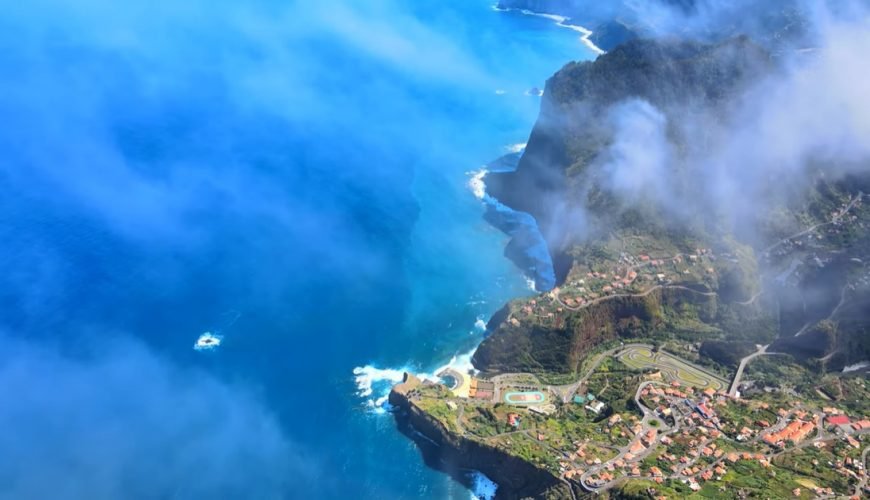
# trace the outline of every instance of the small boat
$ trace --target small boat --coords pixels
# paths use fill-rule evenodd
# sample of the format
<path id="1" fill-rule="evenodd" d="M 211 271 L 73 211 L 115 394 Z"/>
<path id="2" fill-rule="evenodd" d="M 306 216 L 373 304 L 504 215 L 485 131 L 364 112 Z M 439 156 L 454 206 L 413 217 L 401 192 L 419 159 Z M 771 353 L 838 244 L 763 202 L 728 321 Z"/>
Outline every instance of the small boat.
<path id="1" fill-rule="evenodd" d="M 212 334 L 211 332 L 205 332 L 198 338 L 193 348 L 198 351 L 205 350 L 211 350 L 219 346 L 222 340 L 222 336 Z"/>

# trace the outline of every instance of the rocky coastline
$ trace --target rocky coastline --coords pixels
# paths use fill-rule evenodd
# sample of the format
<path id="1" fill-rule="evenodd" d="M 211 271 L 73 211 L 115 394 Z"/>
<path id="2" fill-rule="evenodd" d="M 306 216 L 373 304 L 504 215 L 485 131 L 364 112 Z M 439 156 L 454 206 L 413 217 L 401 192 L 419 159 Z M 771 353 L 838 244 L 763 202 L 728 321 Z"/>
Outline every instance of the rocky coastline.
<path id="1" fill-rule="evenodd" d="M 394 386 L 389 396 L 389 402 L 394 408 L 394 414 L 400 430 L 417 444 L 427 465 L 450 475 L 458 481 L 467 485 L 471 471 L 479 471 L 498 484 L 496 500 L 511 500 L 523 498 L 556 499 L 572 499 L 575 493 L 571 488 L 577 488 L 577 492 L 581 491 L 577 485 L 571 486 L 546 470 L 511 454 L 483 442 L 462 437 L 446 428 L 442 423 L 415 404 L 414 390 L 427 383 L 409 373 L 405 373 L 403 382 Z"/>
<path id="2" fill-rule="evenodd" d="M 484 379 L 504 375 L 554 376 L 580 385 L 580 366 L 591 351 L 609 341 L 652 338 L 673 341 L 722 368 L 741 366 L 756 353 L 785 351 L 823 373 L 866 360 L 870 273 L 861 278 L 870 236 L 861 218 L 870 214 L 861 201 L 869 196 L 854 186 L 823 182 L 811 189 L 821 209 L 781 208 L 790 217 L 815 221 L 810 230 L 763 234 L 766 250 L 700 216 L 696 220 L 672 222 L 656 208 L 640 204 L 624 209 L 598 180 L 595 158 L 613 139 L 613 131 L 601 119 L 609 108 L 628 99 L 642 99 L 676 123 L 689 107 L 718 115 L 747 85 L 776 71 L 773 54 L 744 35 L 709 43 L 687 40 L 633 40 L 616 47 L 593 62 L 570 63 L 548 80 L 537 121 L 516 170 L 489 173 L 486 179 L 487 193 L 512 210 L 532 215 L 544 238 L 555 272 L 555 287 L 535 298 L 513 300 L 493 315 L 487 325 L 487 335 L 471 360 Z M 452 402 L 451 412 L 439 414 L 419 404 L 419 389 L 434 385 L 407 373 L 388 395 L 400 430 L 417 443 L 427 464 L 467 484 L 469 471 L 480 471 L 498 484 L 497 498 L 576 498 L 586 492 L 580 485 L 541 466 L 466 430 L 472 422 L 450 429 L 438 415 L 451 414 L 449 424 L 462 421 L 462 408 Z M 498 6 L 571 15 L 555 9 L 583 2 L 502 0 Z M 812 263 L 804 281 L 785 283 L 791 273 L 780 272 L 796 255 Z M 813 228 L 834 228 L 814 236 L 815 255 L 801 255 L 802 237 Z M 508 246 L 507 254 L 524 269 L 534 269 L 535 263 L 521 248 Z M 808 312 L 804 295 L 821 293 L 829 299 Z M 680 145 L 684 139 L 677 128 L 668 129 L 669 139 Z M 589 217 L 580 226 L 571 217 L 580 212 Z M 539 434 L 529 440 L 544 443 L 546 436 Z M 785 290 L 797 297 L 788 306 Z M 834 274 L 839 261 L 845 271 Z M 513 233 L 518 247 L 524 240 Z M 501 435 L 517 436 L 502 429 Z"/>

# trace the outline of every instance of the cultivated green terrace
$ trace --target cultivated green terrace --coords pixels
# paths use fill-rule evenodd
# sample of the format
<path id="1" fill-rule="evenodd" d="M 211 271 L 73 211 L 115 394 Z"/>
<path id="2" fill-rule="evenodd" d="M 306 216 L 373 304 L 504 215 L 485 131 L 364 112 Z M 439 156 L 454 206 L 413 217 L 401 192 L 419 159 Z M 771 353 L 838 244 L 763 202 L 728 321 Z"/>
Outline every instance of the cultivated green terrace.
<path id="1" fill-rule="evenodd" d="M 573 247 L 571 256 L 574 262 L 564 283 L 550 292 L 532 298 L 513 301 L 502 311 L 503 319 L 479 348 L 474 357 L 474 365 L 485 372 L 522 371 L 552 374 L 575 374 L 587 351 L 601 343 L 619 338 L 658 337 L 665 338 L 682 337 L 696 341 L 718 338 L 731 334 L 744 337 L 748 335 L 747 325 L 753 322 L 752 339 L 766 343 L 773 339 L 773 331 L 755 303 L 759 288 L 752 250 L 735 245 L 712 248 L 697 240 L 682 240 L 633 232 L 623 232 L 591 244 Z"/>

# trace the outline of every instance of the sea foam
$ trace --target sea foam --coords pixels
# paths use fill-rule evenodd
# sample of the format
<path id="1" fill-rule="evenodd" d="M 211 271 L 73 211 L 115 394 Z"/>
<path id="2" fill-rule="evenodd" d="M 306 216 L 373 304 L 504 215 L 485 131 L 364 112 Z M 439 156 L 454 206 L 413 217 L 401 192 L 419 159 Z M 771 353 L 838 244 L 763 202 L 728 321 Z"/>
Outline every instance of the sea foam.
<path id="1" fill-rule="evenodd" d="M 506 151 L 510 153 L 519 153 L 523 152 L 526 148 L 527 147 L 527 143 L 515 143 L 517 144 L 512 144 L 505 147 Z"/>
<path id="2" fill-rule="evenodd" d="M 471 500 L 490 500 L 494 499 L 498 485 L 482 473 L 478 471 L 474 471 L 471 475 L 472 484 L 471 485 Z"/>
<path id="3" fill-rule="evenodd" d="M 578 25 L 570 24 L 565 23 L 570 19 L 564 16 L 552 14 L 536 12 L 525 9 L 509 9 L 511 8 L 502 9 L 496 8 L 495 10 L 502 12 L 507 12 L 513 10 L 518 11 L 525 15 L 534 16 L 548 19 L 555 22 L 558 26 L 572 30 L 581 34 L 580 41 L 598 55 L 604 54 L 606 52 L 596 45 L 589 39 L 593 32 L 586 28 Z"/>
<path id="4" fill-rule="evenodd" d="M 467 185 L 477 199 L 482 200 L 486 199 L 486 187 L 484 179 L 488 172 L 489 171 L 485 168 L 480 169 L 480 170 L 468 173 L 471 177 Z"/>
<path id="5" fill-rule="evenodd" d="M 398 383 L 402 381 L 405 370 L 401 369 L 382 369 L 369 365 L 362 367 L 358 367 L 353 370 L 358 391 L 358 395 L 365 398 L 371 396 L 374 390 L 373 386 L 377 383 L 382 382 Z"/>
<path id="6" fill-rule="evenodd" d="M 222 335 L 214 334 L 210 332 L 205 332 L 199 336 L 193 347 L 196 351 L 208 351 L 216 349 L 221 343 L 223 339 Z"/>
<path id="7" fill-rule="evenodd" d="M 866 368 L 870 367 L 870 361 L 864 361 L 844 367 L 842 373 L 847 373 L 865 369 Z"/>
<path id="8" fill-rule="evenodd" d="M 410 372 L 420 379 L 439 382 L 441 378 L 436 375 L 449 368 L 460 373 L 477 373 L 472 364 L 471 359 L 475 349 L 466 352 L 454 355 L 447 363 L 440 366 L 431 371 L 416 371 L 410 367 L 396 368 L 380 368 L 370 365 L 355 368 L 353 372 L 358 396 L 364 399 L 364 403 L 373 413 L 380 414 L 385 413 L 391 409 L 388 398 L 392 386 L 402 381 L 405 372 Z"/>
<path id="9" fill-rule="evenodd" d="M 487 327 L 486 322 L 485 322 L 483 317 L 479 316 L 476 320 L 474 325 L 476 329 L 480 332 L 485 332 Z"/>

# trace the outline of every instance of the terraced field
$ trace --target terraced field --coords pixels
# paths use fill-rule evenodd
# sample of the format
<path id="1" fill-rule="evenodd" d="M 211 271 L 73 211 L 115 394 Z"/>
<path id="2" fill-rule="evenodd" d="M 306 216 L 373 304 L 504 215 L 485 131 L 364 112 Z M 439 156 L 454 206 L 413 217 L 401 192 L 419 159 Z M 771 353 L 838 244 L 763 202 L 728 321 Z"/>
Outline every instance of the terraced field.
<path id="1" fill-rule="evenodd" d="M 701 368 L 665 352 L 654 352 L 646 347 L 630 346 L 616 355 L 620 361 L 631 368 L 640 369 L 652 368 L 660 370 L 665 380 L 669 382 L 677 381 L 684 385 L 695 387 L 701 389 L 711 388 L 715 390 L 725 390 L 729 384 L 724 379 Z"/>

